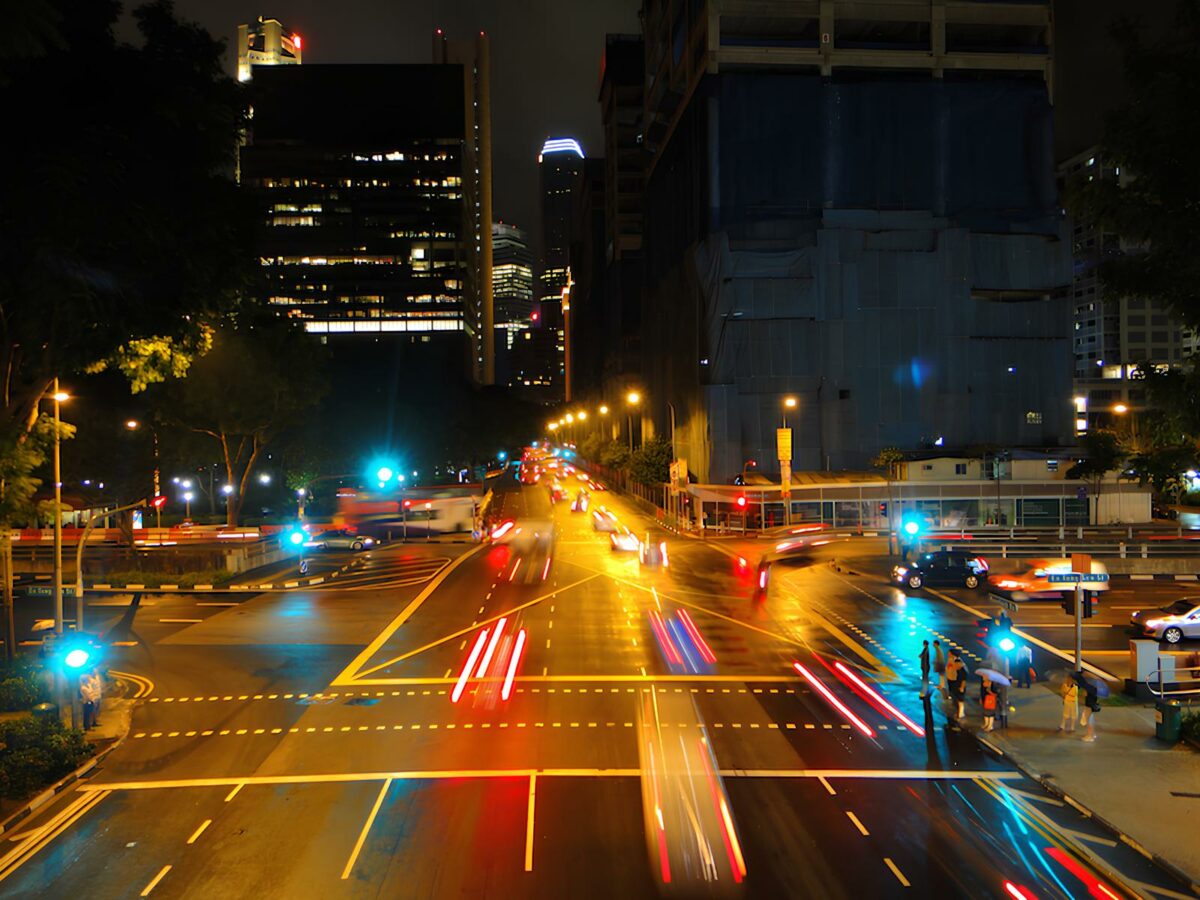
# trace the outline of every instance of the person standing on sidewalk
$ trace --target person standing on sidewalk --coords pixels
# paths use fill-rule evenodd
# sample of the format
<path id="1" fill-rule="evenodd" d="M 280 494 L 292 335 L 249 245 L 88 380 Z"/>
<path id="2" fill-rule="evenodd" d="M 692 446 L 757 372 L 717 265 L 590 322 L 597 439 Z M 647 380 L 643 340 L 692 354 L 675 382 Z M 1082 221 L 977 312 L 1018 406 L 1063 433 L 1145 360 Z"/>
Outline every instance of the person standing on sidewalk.
<path id="1" fill-rule="evenodd" d="M 82 705 L 83 727 L 85 731 L 93 728 L 96 723 L 96 711 L 99 699 L 99 690 L 96 678 L 92 673 L 86 673 L 80 677 L 79 687 L 80 697 Z"/>
<path id="2" fill-rule="evenodd" d="M 947 697 L 946 658 L 939 640 L 935 640 L 933 644 L 935 652 L 934 665 L 934 671 L 938 680 L 938 688 L 943 697 Z"/>
<path id="3" fill-rule="evenodd" d="M 922 649 L 919 655 L 921 672 L 921 686 L 920 699 L 926 699 L 929 697 L 930 689 L 929 677 L 930 671 L 930 656 L 929 641 L 924 639 Z"/>
<path id="4" fill-rule="evenodd" d="M 1064 681 L 1061 690 L 1063 707 L 1062 712 L 1062 721 L 1058 729 L 1058 732 L 1073 733 L 1078 715 L 1078 687 L 1074 677 L 1069 674 Z"/>
<path id="5" fill-rule="evenodd" d="M 955 718 L 960 721 L 965 715 L 966 680 L 967 675 L 966 667 L 962 660 L 960 651 L 954 650 L 946 666 L 946 678 L 949 688 L 950 696 L 955 709 Z"/>
<path id="6" fill-rule="evenodd" d="M 1018 685 L 1026 689 L 1030 688 L 1032 679 L 1032 652 L 1030 647 L 1026 643 L 1018 649 L 1016 656 L 1016 673 Z"/>
<path id="7" fill-rule="evenodd" d="M 1081 678 L 1085 690 L 1084 701 L 1084 707 L 1081 715 L 1080 724 L 1086 727 L 1086 732 L 1082 740 L 1086 742 L 1093 742 L 1097 739 L 1096 730 L 1096 716 L 1100 709 L 1098 691 L 1093 681 L 1087 678 Z"/>
<path id="8" fill-rule="evenodd" d="M 993 730 L 998 701 L 998 695 L 990 680 L 986 676 L 982 678 L 982 698 L 981 702 L 983 723 L 983 732 L 989 732 Z"/>

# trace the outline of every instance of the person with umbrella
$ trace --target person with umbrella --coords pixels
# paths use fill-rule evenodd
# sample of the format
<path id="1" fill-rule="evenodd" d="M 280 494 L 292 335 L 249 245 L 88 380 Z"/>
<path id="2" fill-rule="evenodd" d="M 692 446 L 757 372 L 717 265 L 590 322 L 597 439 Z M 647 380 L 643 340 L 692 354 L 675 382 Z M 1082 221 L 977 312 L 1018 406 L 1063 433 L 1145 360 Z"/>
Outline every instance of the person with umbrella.
<path id="1" fill-rule="evenodd" d="M 1086 727 L 1086 732 L 1082 740 L 1086 742 L 1093 742 L 1097 739 L 1096 728 L 1096 716 L 1100 710 L 1099 697 L 1107 695 L 1108 691 L 1107 685 L 1085 676 L 1081 673 L 1077 673 L 1076 679 L 1082 682 L 1084 689 L 1084 707 L 1081 715 L 1080 724 Z"/>

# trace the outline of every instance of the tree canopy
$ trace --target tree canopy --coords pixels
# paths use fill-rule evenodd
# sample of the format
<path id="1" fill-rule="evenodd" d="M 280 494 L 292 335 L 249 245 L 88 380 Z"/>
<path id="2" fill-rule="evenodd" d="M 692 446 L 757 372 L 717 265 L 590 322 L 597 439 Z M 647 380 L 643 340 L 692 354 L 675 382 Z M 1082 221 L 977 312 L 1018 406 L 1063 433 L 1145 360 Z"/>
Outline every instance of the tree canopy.
<path id="1" fill-rule="evenodd" d="M 1067 201 L 1073 212 L 1096 220 L 1137 250 L 1105 261 L 1100 274 L 1110 295 L 1156 297 L 1185 324 L 1200 328 L 1200 254 L 1195 253 L 1195 236 L 1200 233 L 1200 169 L 1195 164 L 1196 149 L 1200 142 L 1200 12 L 1200 1 L 1180 0 L 1172 35 L 1163 41 L 1148 45 L 1134 22 L 1124 18 L 1113 25 L 1113 36 L 1122 49 L 1124 69 L 1131 94 L 1128 102 L 1108 115 L 1100 150 L 1105 163 L 1121 167 L 1128 177 L 1121 180 L 1097 179 L 1070 186 Z"/>

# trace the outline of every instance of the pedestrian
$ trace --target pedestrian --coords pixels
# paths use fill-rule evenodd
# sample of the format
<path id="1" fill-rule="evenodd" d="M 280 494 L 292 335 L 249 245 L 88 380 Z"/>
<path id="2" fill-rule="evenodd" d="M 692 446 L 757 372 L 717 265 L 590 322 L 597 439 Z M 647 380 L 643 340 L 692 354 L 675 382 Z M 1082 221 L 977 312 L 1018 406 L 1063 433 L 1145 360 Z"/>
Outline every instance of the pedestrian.
<path id="1" fill-rule="evenodd" d="M 930 692 L 929 674 L 930 676 L 930 654 L 929 641 L 924 639 L 922 649 L 919 656 L 921 672 L 921 690 L 920 695 L 921 699 L 927 699 Z"/>
<path id="2" fill-rule="evenodd" d="M 938 680 L 938 688 L 943 697 L 947 697 L 946 658 L 939 640 L 935 640 L 933 644 L 935 652 L 934 664 L 934 671 Z"/>
<path id="3" fill-rule="evenodd" d="M 966 680 L 967 674 L 965 664 L 962 660 L 960 651 L 954 650 L 947 665 L 946 676 L 950 691 L 951 698 L 955 706 L 956 713 L 955 718 L 959 720 L 963 719 L 965 715 Z"/>
<path id="4" fill-rule="evenodd" d="M 983 722 L 983 731 L 988 732 L 993 730 L 998 701 L 998 695 L 990 680 L 986 676 L 982 678 L 982 698 L 981 702 Z"/>
<path id="5" fill-rule="evenodd" d="M 1018 685 L 1025 688 L 1029 688 L 1034 677 L 1032 661 L 1032 655 L 1031 648 L 1027 645 L 1022 645 L 1019 649 L 1016 656 L 1016 672 Z"/>
<path id="6" fill-rule="evenodd" d="M 1096 728 L 1096 717 L 1100 709 L 1098 691 L 1092 679 L 1082 678 L 1085 691 L 1084 700 L 1084 705 L 1081 715 L 1080 724 L 1086 727 L 1086 732 L 1082 740 L 1086 742 L 1093 742 L 1097 739 Z"/>
<path id="7" fill-rule="evenodd" d="M 92 673 L 86 673 L 80 677 L 79 689 L 82 706 L 84 730 L 90 730 L 96 723 L 96 712 L 99 699 L 99 688 Z"/>
<path id="8" fill-rule="evenodd" d="M 1061 693 L 1063 706 L 1062 711 L 1062 721 L 1058 729 L 1058 732 L 1073 733 L 1078 715 L 1078 687 L 1074 677 L 1069 673 L 1062 684 Z"/>

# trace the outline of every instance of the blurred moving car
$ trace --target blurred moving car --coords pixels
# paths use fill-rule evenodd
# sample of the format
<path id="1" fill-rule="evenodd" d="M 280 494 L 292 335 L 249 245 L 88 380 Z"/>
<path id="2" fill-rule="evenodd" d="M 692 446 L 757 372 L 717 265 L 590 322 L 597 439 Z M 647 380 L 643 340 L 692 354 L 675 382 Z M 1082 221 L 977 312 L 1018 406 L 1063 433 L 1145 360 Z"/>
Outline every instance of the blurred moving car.
<path id="1" fill-rule="evenodd" d="M 611 549 L 616 552 L 639 552 L 641 548 L 641 542 L 634 534 L 624 527 L 619 526 L 610 536 Z"/>
<path id="2" fill-rule="evenodd" d="M 1136 611 L 1131 616 L 1131 625 L 1139 633 L 1170 644 L 1177 644 L 1184 638 L 1200 638 L 1200 598 L 1182 598 L 1164 607 Z"/>
<path id="3" fill-rule="evenodd" d="M 669 564 L 666 541 L 653 542 L 648 533 L 644 541 L 638 543 L 639 561 L 642 566 L 667 568 Z"/>
<path id="4" fill-rule="evenodd" d="M 915 590 L 925 585 L 958 586 L 974 589 L 978 587 L 988 570 L 988 564 L 983 558 L 965 551 L 942 551 L 923 553 L 914 561 L 894 566 L 892 572 L 892 579 Z"/>
<path id="5" fill-rule="evenodd" d="M 589 507 L 589 496 L 585 490 L 579 490 L 570 506 L 571 512 L 586 512 Z"/>
<path id="6" fill-rule="evenodd" d="M 1060 599 L 1065 591 L 1075 589 L 1072 584 L 1049 580 L 1050 576 L 1073 573 L 1072 561 L 1067 558 L 1033 559 L 1028 562 L 1028 568 L 1022 573 L 990 576 L 988 580 L 991 586 L 1011 593 L 1012 599 L 1016 600 L 1044 598 L 1049 599 Z M 1090 567 L 1090 574 L 1108 577 L 1107 568 L 1103 562 L 1093 559 Z M 1087 582 L 1086 586 L 1089 591 L 1107 591 L 1109 587 L 1108 580 Z"/>
<path id="7" fill-rule="evenodd" d="M 601 506 L 592 511 L 592 521 L 593 529 L 597 531 L 610 533 L 615 532 L 618 528 L 617 516 L 603 506 Z"/>
<path id="8" fill-rule="evenodd" d="M 319 533 L 304 542 L 304 547 L 324 550 L 339 549 L 347 549 L 355 551 L 360 551 L 372 548 L 376 543 L 374 538 L 361 534 L 351 529 L 343 529 L 341 530 L 331 530 Z"/>

